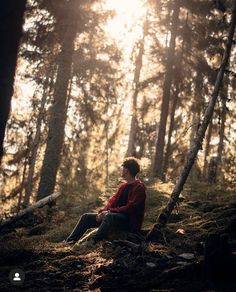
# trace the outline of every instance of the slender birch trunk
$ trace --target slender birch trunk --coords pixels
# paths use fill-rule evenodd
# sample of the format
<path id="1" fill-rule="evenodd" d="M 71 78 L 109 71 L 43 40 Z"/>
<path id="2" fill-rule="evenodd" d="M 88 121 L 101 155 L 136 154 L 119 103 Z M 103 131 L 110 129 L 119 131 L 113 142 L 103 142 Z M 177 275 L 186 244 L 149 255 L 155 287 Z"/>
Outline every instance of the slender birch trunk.
<path id="1" fill-rule="evenodd" d="M 207 179 L 207 175 L 208 163 L 209 165 L 208 161 L 208 157 L 210 153 L 210 144 L 212 133 L 213 121 L 213 117 L 212 117 L 209 123 L 208 129 L 206 137 L 206 142 L 204 156 L 204 160 L 203 173 L 202 178 L 205 182 Z"/>
<path id="2" fill-rule="evenodd" d="M 196 111 L 198 110 L 193 110 L 192 115 L 192 125 L 190 138 L 189 145 L 190 150 L 193 146 L 195 142 L 196 135 L 198 126 L 200 121 L 200 113 Z M 190 172 L 190 178 L 193 183 L 196 177 L 196 164 L 194 164 Z"/>

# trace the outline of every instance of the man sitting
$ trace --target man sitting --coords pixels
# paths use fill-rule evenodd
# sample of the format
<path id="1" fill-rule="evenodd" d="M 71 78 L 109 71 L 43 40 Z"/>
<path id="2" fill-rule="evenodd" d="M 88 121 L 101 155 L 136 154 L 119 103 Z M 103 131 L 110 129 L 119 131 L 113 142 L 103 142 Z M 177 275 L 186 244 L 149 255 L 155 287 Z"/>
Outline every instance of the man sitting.
<path id="1" fill-rule="evenodd" d="M 122 165 L 122 176 L 126 182 L 122 183 L 115 194 L 110 198 L 104 208 L 100 209 L 97 213 L 89 213 L 83 214 L 74 229 L 65 242 L 72 244 L 79 240 L 88 229 L 98 227 L 98 229 L 89 241 L 92 245 L 105 238 L 106 238 L 110 230 L 122 230 L 132 232 L 138 232 L 141 228 L 144 216 L 146 194 L 144 183 L 135 177 L 140 170 L 140 166 L 138 160 L 132 157 L 129 158 L 126 158 Z"/>

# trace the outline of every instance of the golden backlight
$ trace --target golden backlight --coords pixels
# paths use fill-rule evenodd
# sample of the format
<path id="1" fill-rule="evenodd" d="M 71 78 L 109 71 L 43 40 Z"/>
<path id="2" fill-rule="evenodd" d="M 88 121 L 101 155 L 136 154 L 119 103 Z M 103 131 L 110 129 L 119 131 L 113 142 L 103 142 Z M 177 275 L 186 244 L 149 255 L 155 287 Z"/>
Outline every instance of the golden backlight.
<path id="1" fill-rule="evenodd" d="M 107 0 L 104 5 L 104 10 L 113 10 L 116 16 L 107 22 L 105 29 L 111 37 L 117 40 L 118 44 L 122 47 L 129 47 L 134 41 L 142 36 L 142 27 L 143 19 L 146 14 L 147 7 L 144 5 L 144 1 L 140 0 L 121 0 L 117 1 L 113 0 Z"/>

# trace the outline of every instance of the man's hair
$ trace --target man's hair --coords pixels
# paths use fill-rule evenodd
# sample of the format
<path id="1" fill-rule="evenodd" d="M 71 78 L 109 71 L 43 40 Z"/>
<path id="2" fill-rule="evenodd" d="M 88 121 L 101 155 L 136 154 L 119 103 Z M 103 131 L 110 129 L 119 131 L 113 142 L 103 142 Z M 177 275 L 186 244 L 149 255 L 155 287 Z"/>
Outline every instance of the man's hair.
<path id="1" fill-rule="evenodd" d="M 127 157 L 122 164 L 123 167 L 129 170 L 130 174 L 135 177 L 140 171 L 140 165 L 139 160 L 134 157 Z"/>

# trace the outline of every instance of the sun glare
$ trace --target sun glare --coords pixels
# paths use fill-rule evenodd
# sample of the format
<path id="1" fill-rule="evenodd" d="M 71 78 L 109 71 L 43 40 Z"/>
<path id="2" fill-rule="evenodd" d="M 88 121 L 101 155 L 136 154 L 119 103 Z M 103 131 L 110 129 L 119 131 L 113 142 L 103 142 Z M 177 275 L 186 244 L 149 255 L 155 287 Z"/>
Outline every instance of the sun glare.
<path id="1" fill-rule="evenodd" d="M 132 50 L 134 49 L 135 43 L 143 37 L 143 26 L 145 19 L 147 11 L 147 7 L 145 4 L 145 0 L 106 0 L 103 7 L 104 10 L 108 11 L 110 10 L 114 12 L 114 16 L 105 24 L 104 29 L 110 39 L 114 40 L 117 46 L 122 52 L 123 57 L 122 68 L 126 73 L 125 75 L 125 79 L 128 85 L 123 109 L 124 110 L 123 114 L 129 119 L 131 117 L 130 113 L 131 109 L 131 100 L 128 92 L 132 89 L 130 86 L 134 77 L 134 69 L 131 60 Z M 128 136 L 126 135 L 121 146 L 120 152 L 125 154 Z M 129 128 L 129 124 L 128 122 L 125 130 L 128 134 Z M 120 92 L 121 96 L 124 94 Z"/>
<path id="2" fill-rule="evenodd" d="M 142 24 L 143 18 L 146 13 L 147 7 L 144 5 L 144 1 L 140 0 L 121 0 L 117 1 L 111 0 L 107 0 L 104 5 L 104 9 L 108 10 L 112 10 L 115 12 L 115 16 L 107 23 L 105 29 L 110 36 L 118 41 L 119 45 L 124 46 L 130 46 L 136 39 L 141 37 L 142 33 Z"/>

